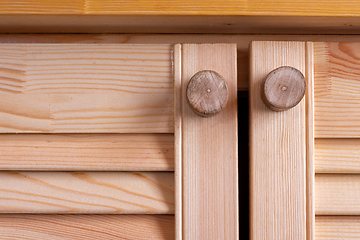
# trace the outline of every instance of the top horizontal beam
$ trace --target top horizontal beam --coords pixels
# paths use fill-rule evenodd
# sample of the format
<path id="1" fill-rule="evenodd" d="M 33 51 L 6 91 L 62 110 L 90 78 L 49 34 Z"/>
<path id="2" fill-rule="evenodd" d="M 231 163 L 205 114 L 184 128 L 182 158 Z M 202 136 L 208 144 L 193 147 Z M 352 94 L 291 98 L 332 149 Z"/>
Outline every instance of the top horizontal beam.
<path id="1" fill-rule="evenodd" d="M 99 14 L 104 15 L 152 15 L 203 16 L 207 15 L 220 16 L 315 16 L 319 17 L 321 16 L 334 17 L 339 16 L 360 17 L 360 5 L 357 1 L 345 0 L 321 1 L 323 0 L 307 0 L 299 1 L 283 0 L 277 1 L 259 0 L 255 1 L 249 0 L 214 0 L 210 1 L 206 0 L 158 0 L 154 1 L 142 0 L 135 1 L 129 0 L 71 0 L 57 1 L 35 0 L 2 0 L 0 3 L 0 14 L 46 14 L 77 15 L 95 15 Z"/>

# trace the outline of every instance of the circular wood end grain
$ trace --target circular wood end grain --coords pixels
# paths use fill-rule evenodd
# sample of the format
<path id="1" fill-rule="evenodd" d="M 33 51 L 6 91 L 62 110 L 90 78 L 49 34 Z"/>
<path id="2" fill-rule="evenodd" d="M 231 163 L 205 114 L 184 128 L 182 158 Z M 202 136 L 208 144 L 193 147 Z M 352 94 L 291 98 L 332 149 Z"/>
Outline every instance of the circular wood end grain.
<path id="1" fill-rule="evenodd" d="M 305 94 L 306 88 L 306 81 L 304 75 L 300 71 L 295 68 L 287 66 L 283 66 L 276 69 L 269 73 L 267 77 L 263 86 L 262 93 L 262 97 L 264 102 L 266 106 L 275 111 L 284 111 L 290 109 L 294 107 L 301 101 Z"/>
<path id="2" fill-rule="evenodd" d="M 216 72 L 211 70 L 204 70 L 196 73 L 190 80 L 187 86 L 186 95 L 189 103 L 194 112 L 201 116 L 205 117 L 209 117 L 213 116 L 221 111 L 226 105 L 228 98 L 228 87 L 226 82 L 222 76 Z"/>

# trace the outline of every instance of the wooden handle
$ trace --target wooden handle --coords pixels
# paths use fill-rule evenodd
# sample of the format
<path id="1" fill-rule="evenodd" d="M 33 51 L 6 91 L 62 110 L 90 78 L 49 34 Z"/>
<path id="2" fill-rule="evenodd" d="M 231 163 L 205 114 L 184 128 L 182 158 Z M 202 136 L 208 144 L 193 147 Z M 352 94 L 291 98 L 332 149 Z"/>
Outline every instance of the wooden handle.
<path id="1" fill-rule="evenodd" d="M 306 86 L 306 81 L 304 75 L 298 70 L 292 67 L 287 66 L 283 66 L 276 69 L 269 73 L 263 85 L 262 92 L 262 98 L 265 105 L 274 111 L 283 111 L 288 110 L 294 107 L 301 101 L 305 94 Z"/>
<path id="2" fill-rule="evenodd" d="M 196 73 L 190 80 L 187 86 L 186 95 L 189 103 L 194 112 L 201 116 L 206 117 L 210 117 L 215 115 L 221 111 L 226 105 L 228 98 L 228 87 L 226 82 L 222 76 L 216 72 L 211 70 L 204 70 Z"/>

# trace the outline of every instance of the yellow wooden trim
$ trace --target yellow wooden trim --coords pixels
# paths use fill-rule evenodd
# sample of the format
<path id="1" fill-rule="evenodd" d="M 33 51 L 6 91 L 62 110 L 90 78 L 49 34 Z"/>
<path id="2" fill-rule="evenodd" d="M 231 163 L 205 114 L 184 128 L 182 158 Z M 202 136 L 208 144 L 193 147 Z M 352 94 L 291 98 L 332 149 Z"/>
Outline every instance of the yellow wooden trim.
<path id="1" fill-rule="evenodd" d="M 347 0 L 335 0 L 331 1 L 311 0 L 294 1 L 288 0 L 269 1 L 267 0 L 210 0 L 174 0 L 170 1 L 166 0 L 159 0 L 155 1 L 141 0 L 136 1 L 130 0 L 73 0 L 56 1 L 36 0 L 18 1 L 4 0 L 0 2 L 0 14 L 53 14 L 76 15 L 107 14 L 105 15 L 170 15 L 199 16 L 211 15 L 218 16 L 333 16 L 348 16 L 353 17 L 360 16 L 360 5 L 357 1 Z"/>

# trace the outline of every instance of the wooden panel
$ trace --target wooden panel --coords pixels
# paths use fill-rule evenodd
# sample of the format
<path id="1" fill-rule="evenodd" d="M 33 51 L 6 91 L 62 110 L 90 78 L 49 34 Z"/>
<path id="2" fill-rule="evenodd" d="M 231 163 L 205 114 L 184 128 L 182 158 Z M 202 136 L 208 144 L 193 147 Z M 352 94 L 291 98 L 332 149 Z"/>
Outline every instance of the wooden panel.
<path id="1" fill-rule="evenodd" d="M 252 1 L 248 0 L 232 1 L 234 0 L 213 1 L 209 2 L 204 0 L 174 0 L 169 2 L 165 0 L 151 1 L 130 1 L 132 0 L 120 1 L 109 0 L 101 1 L 100 0 L 52 1 L 37 0 L 15 1 L 6 0 L 1 2 L 0 7 L 0 13 L 5 14 L 72 14 L 76 15 L 93 14 L 155 15 L 202 15 L 255 16 L 263 15 L 288 16 L 359 16 L 360 8 L 356 2 L 352 1 L 335 0 L 330 2 L 326 2 L 319 0 L 314 0 L 292 1 L 286 0 L 271 2 L 264 0 Z"/>
<path id="2" fill-rule="evenodd" d="M 45 170 L 50 171 L 54 170 L 79 171 L 168 171 L 174 171 L 174 138 L 172 134 L 15 134 L 0 134 L 0 170 Z"/>
<path id="3" fill-rule="evenodd" d="M 175 68 L 175 72 L 176 94 L 181 93 L 181 115 L 177 111 L 176 120 L 181 116 L 182 128 L 176 128 L 177 141 L 182 141 L 180 162 L 176 161 L 181 167 L 174 167 L 182 172 L 176 174 L 176 178 L 182 177 L 182 210 L 178 209 L 177 214 L 182 214 L 182 233 L 183 239 L 239 239 L 238 204 L 237 129 L 237 98 L 236 75 L 236 44 L 182 44 L 181 49 L 181 62 L 175 62 L 182 65 Z M 192 111 L 187 102 L 185 90 L 190 79 L 196 72 L 204 69 L 216 71 L 226 79 L 229 91 L 228 105 L 218 115 L 208 118 L 204 118 L 197 115 Z M 178 44 L 174 49 L 179 49 Z"/>
<path id="4" fill-rule="evenodd" d="M 4 93 L 0 95 L 0 133 L 29 133 L 33 132 L 44 133 L 169 133 L 173 132 L 173 98 L 172 94 L 167 95 L 147 94 L 125 93 L 119 94 L 114 93 L 100 94 L 14 94 Z"/>
<path id="5" fill-rule="evenodd" d="M 137 214 L 172 214 L 174 211 L 174 177 L 173 173 L 143 173 L 133 172 L 129 173 L 125 172 L 69 172 L 1 172 L 0 177 L 0 212 L 5 213 L 69 213 L 104 214 L 108 213 Z"/>
<path id="6" fill-rule="evenodd" d="M 359 124 L 360 118 L 360 89 L 359 85 L 360 77 L 360 57 L 359 53 L 360 47 L 360 43 L 315 43 L 315 109 L 316 107 L 315 117 L 316 121 L 315 130 L 316 137 L 321 138 L 353 138 L 360 137 L 360 128 Z"/>
<path id="7" fill-rule="evenodd" d="M 249 136 L 250 152 L 250 239 L 306 239 L 307 232 L 306 213 L 306 203 L 307 199 L 306 188 L 306 149 L 307 145 L 306 136 L 306 114 L 305 101 L 301 101 L 296 107 L 284 112 L 274 112 L 266 107 L 261 100 L 261 84 L 269 72 L 278 67 L 286 65 L 294 67 L 307 74 L 306 65 L 305 42 L 252 42 L 250 52 L 250 132 Z"/>
<path id="8" fill-rule="evenodd" d="M 316 174 L 315 179 L 315 207 L 317 215 L 360 215 L 360 175 L 355 174 Z"/>
<path id="9" fill-rule="evenodd" d="M 248 91 L 249 65 L 249 45 L 251 41 L 263 41 L 267 40 L 276 41 L 318 41 L 322 42 L 326 41 L 349 42 L 358 42 L 360 38 L 356 35 L 242 35 L 226 35 L 214 34 L 210 35 L 202 34 L 137 34 L 127 34 L 0 34 L 0 43 L 58 43 L 65 44 L 63 43 L 80 44 L 116 44 L 122 43 L 133 44 L 171 44 L 191 42 L 194 43 L 236 43 L 237 45 L 238 89 L 242 91 Z"/>
<path id="10" fill-rule="evenodd" d="M 174 148 L 175 156 L 174 156 L 176 164 L 175 165 L 175 224 L 176 222 L 175 234 L 177 240 L 183 240 L 183 211 L 182 213 L 183 203 L 182 199 L 183 197 L 182 184 L 183 180 L 182 167 L 182 154 L 183 150 L 182 145 L 183 144 L 182 139 L 182 84 L 181 80 L 182 74 L 182 45 L 177 43 L 174 47 L 174 143 L 175 147 Z"/>
<path id="11" fill-rule="evenodd" d="M 120 94 L 125 93 L 159 94 L 166 95 L 172 93 L 173 87 L 171 55 L 172 46 L 168 44 L 156 45 L 92 44 L 5 44 L 0 44 L 0 92 L 29 93 L 100 93 L 104 91 Z"/>
<path id="12" fill-rule="evenodd" d="M 315 156 L 316 172 L 321 173 L 360 173 L 360 139 L 316 139 L 315 144 Z"/>
<path id="13" fill-rule="evenodd" d="M 340 239 L 345 240 L 352 240 L 360 238 L 360 217 L 356 216 L 316 216 L 316 240 L 336 240 Z"/>
<path id="14" fill-rule="evenodd" d="M 170 240 L 174 239 L 174 215 L 43 215 L 3 214 L 0 217 L 0 238 L 3 239 L 75 239 L 145 239 Z"/>
<path id="15" fill-rule="evenodd" d="M 0 49 L 0 112 L 0 132 L 7 132 L 115 132 L 119 133 L 134 132 L 142 133 L 163 132 L 173 132 L 173 83 L 170 45 L 124 45 L 106 44 L 102 45 L 92 44 L 81 45 L 63 44 L 1 44 Z"/>
<path id="16" fill-rule="evenodd" d="M 313 43 L 306 42 L 306 51 L 305 55 L 306 59 L 306 66 L 305 73 L 307 85 L 306 93 L 305 98 L 306 120 L 306 230 L 307 234 L 306 239 L 309 240 L 315 240 L 315 167 L 314 144 L 314 111 L 315 113 L 314 104 L 314 54 Z"/>

